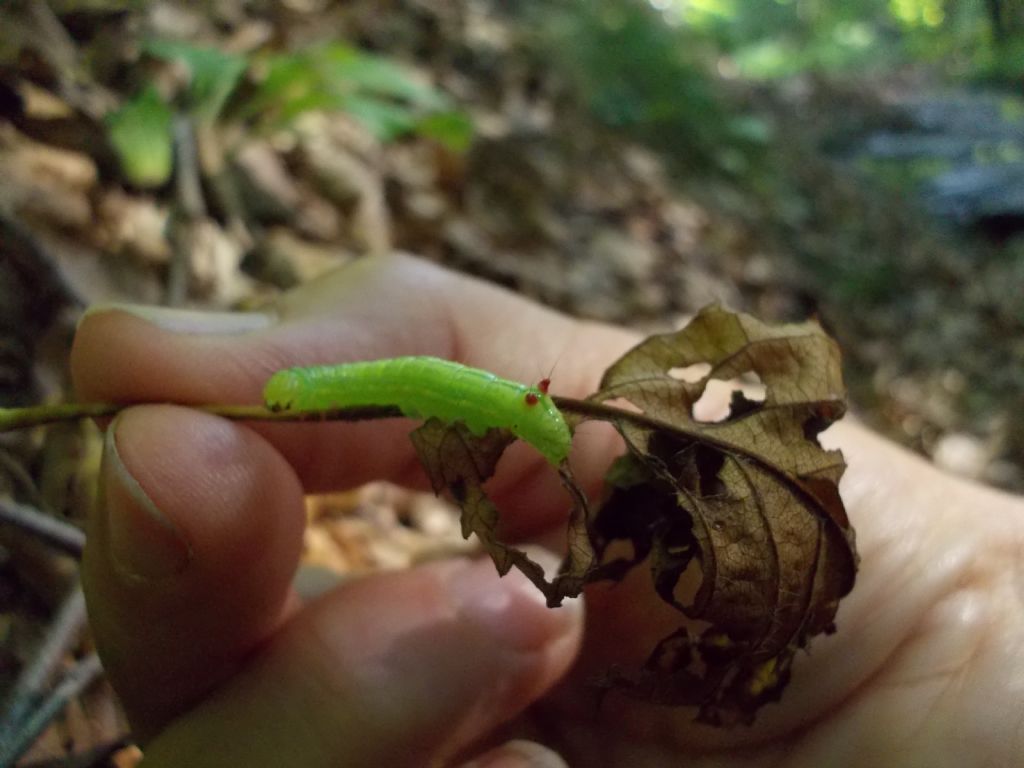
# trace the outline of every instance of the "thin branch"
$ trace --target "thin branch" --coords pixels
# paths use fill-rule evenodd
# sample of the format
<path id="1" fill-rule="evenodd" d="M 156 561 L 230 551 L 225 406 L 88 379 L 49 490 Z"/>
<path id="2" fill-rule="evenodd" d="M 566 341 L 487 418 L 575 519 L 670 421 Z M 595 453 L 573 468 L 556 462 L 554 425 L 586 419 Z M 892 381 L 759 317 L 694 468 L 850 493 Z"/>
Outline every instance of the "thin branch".
<path id="1" fill-rule="evenodd" d="M 173 256 L 170 266 L 164 303 L 170 306 L 180 306 L 187 297 L 192 252 L 196 241 L 196 228 L 206 215 L 206 205 L 203 197 L 193 124 L 189 117 L 180 113 L 175 116 L 173 124 L 176 199 L 171 234 Z"/>
<path id="2" fill-rule="evenodd" d="M 360 406 L 311 411 L 282 410 L 276 411 L 260 406 L 220 405 L 194 405 L 195 409 L 233 420 L 258 421 L 357 421 L 399 417 L 403 415 L 398 406 Z M 140 404 L 90 403 L 68 403 L 57 405 L 34 406 L 23 408 L 0 408 L 0 433 L 17 429 L 83 418 L 114 416 L 123 409 Z M 626 419 L 655 428 L 680 429 L 644 414 L 593 401 L 554 396 L 553 401 L 560 410 L 602 420 Z"/>
<path id="3" fill-rule="evenodd" d="M 77 641 L 86 622 L 86 613 L 84 597 L 81 587 L 76 584 L 64 601 L 48 627 L 43 641 L 29 664 L 22 670 L 5 704 L 5 709 L 0 726 L 0 745 L 14 744 L 19 738 L 23 724 L 43 699 L 49 682 L 65 656 Z"/>
<path id="4" fill-rule="evenodd" d="M 6 450 L 0 447 L 0 469 L 4 470 L 29 500 L 31 504 L 41 508 L 46 505 L 36 484 L 22 463 L 13 456 Z"/>
<path id="5" fill-rule="evenodd" d="M 50 694 L 30 716 L 24 720 L 19 731 L 10 742 L 4 740 L 0 745 L 0 768 L 13 768 L 20 756 L 26 752 L 49 725 L 63 710 L 69 701 L 76 697 L 98 678 L 103 669 L 97 654 L 91 654 L 73 666 Z"/>
<path id="6" fill-rule="evenodd" d="M 197 410 L 235 420 L 258 421 L 357 421 L 399 417 L 403 415 L 396 406 L 363 406 L 304 412 L 291 410 L 283 411 L 273 411 L 261 406 L 213 405 L 193 406 Z M 111 417 L 124 409 L 139 404 L 89 403 L 69 403 L 57 405 L 34 406 L 23 408 L 0 408 L 0 432 L 84 418 Z"/>
<path id="7" fill-rule="evenodd" d="M 177 114 L 174 120 L 173 127 L 176 166 L 175 177 L 176 204 L 188 220 L 196 221 L 206 216 L 207 211 L 202 189 L 195 133 L 192 120 L 184 114 Z"/>
<path id="8" fill-rule="evenodd" d="M 84 418 L 111 416 L 127 406 L 123 405 L 96 403 L 69 403 L 65 404 L 32 406 L 21 408 L 0 408 L 0 432 Z"/>
<path id="9" fill-rule="evenodd" d="M 636 423 L 655 428 L 679 429 L 660 420 L 635 411 L 630 411 L 593 400 L 581 400 L 553 395 L 552 400 L 559 410 L 605 421 L 614 421 L 620 419 L 626 419 Z"/>
<path id="10" fill-rule="evenodd" d="M 24 281 L 31 284 L 31 300 L 33 309 L 44 314 L 40 317 L 35 317 L 35 325 L 39 327 L 48 326 L 56 312 L 65 306 L 81 309 L 88 303 L 79 292 L 68 281 L 61 270 L 59 260 L 48 245 L 32 230 L 8 212 L 0 209 L 0 239 L 3 243 L 4 256 L 8 266 Z"/>
<path id="11" fill-rule="evenodd" d="M 38 36 L 37 43 L 39 53 L 54 67 L 62 81 L 61 85 L 68 92 L 73 90 L 79 57 L 77 47 L 73 39 L 45 0 L 31 0 L 27 4 L 28 16 L 31 20 Z"/>
<path id="12" fill-rule="evenodd" d="M 85 535 L 80 529 L 53 516 L 40 511 L 30 506 L 18 503 L 10 499 L 0 498 L 0 522 L 12 525 L 39 538 L 47 544 L 72 557 L 80 558 L 85 542 Z"/>
<path id="13" fill-rule="evenodd" d="M 25 19 L 30 28 L 31 39 L 34 49 L 55 71 L 61 96 L 65 101 L 95 120 L 99 120 L 116 102 L 112 93 L 95 82 L 88 71 L 81 64 L 81 57 L 76 43 L 46 0 L 28 0 L 20 4 L 25 7 Z"/>

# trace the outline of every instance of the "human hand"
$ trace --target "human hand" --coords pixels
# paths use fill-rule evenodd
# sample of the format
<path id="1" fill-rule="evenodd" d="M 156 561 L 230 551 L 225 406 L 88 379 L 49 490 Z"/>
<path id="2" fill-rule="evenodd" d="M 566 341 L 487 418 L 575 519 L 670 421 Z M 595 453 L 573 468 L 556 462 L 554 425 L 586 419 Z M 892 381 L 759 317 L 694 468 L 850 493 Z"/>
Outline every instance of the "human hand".
<path id="1" fill-rule="evenodd" d="M 529 735 L 554 747 L 575 766 L 661 766 L 673 759 L 700 766 L 1011 765 L 1024 751 L 1019 688 L 1024 680 L 1021 548 L 1024 508 L 1019 500 L 957 481 L 853 424 L 835 425 L 822 440 L 843 448 L 850 466 L 842 487 L 863 558 L 857 586 L 838 611 L 838 634 L 815 641 L 810 657 L 800 657 L 781 703 L 763 708 L 754 727 L 720 731 L 691 723 L 692 710 L 665 709 L 611 694 L 598 709 L 586 681 L 613 662 L 638 665 L 679 616 L 654 595 L 641 568 L 619 586 L 596 584 L 587 591 L 586 633 L 579 604 L 548 611 L 533 588 L 515 572 L 499 581 L 491 563 L 450 562 L 366 578 L 305 605 L 291 592 L 304 522 L 301 495 L 381 479 L 423 485 L 404 422 L 240 425 L 179 406 L 140 406 L 124 412 L 108 431 L 101 503 L 90 525 L 83 575 L 95 634 L 109 675 L 146 750 L 146 766 L 267 766 L 430 765 L 482 751 L 504 734 Z M 626 331 L 573 321 L 499 290 L 406 257 L 364 260 L 281 298 L 276 316 L 216 316 L 149 311 L 149 321 L 124 311 L 98 311 L 82 321 L 72 354 L 79 397 L 99 401 L 255 402 L 269 373 L 291 365 L 423 354 L 455 359 L 520 380 L 538 379 L 556 360 L 555 392 L 580 397 L 594 391 L 604 368 L 638 340 Z M 566 502 L 555 474 L 527 447 L 515 444 L 493 487 L 509 539 L 542 539 L 563 525 Z M 620 444 L 608 425 L 587 422 L 576 435 L 572 462 L 577 478 L 594 491 Z M 489 754 L 506 766 L 558 764 L 552 753 L 519 744 Z"/>

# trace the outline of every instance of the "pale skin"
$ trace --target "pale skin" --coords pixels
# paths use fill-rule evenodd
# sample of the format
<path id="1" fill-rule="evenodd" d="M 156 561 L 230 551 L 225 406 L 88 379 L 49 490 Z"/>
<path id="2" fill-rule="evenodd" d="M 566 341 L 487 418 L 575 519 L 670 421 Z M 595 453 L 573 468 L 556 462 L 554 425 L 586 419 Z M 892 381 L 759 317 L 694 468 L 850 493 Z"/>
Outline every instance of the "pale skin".
<path id="1" fill-rule="evenodd" d="M 555 766 L 560 756 L 572 766 L 834 767 L 847 766 L 1015 766 L 1024 756 L 1024 502 L 947 475 L 851 421 L 825 432 L 822 442 L 844 450 L 850 467 L 841 486 L 863 559 L 856 587 L 839 609 L 837 635 L 818 639 L 798 663 L 782 702 L 764 708 L 753 727 L 722 731 L 692 724 L 692 711 L 660 708 L 612 695 L 597 709 L 585 681 L 613 661 L 638 662 L 672 624 L 675 616 L 655 598 L 641 570 L 619 587 L 594 586 L 579 605 L 548 611 L 515 574 L 498 580 L 490 563 L 447 562 L 366 578 L 305 604 L 291 591 L 304 525 L 302 494 L 351 487 L 375 478 L 423 487 L 404 422 L 243 425 L 180 407 L 153 405 L 130 408 L 108 430 L 101 502 L 91 522 L 83 573 L 93 627 L 111 679 L 146 750 L 145 766 L 422 766 L 426 765 Z M 638 340 L 629 331 L 571 320 L 497 289 L 402 255 L 360 261 L 281 298 L 274 314 L 233 317 L 107 309 L 89 314 L 78 329 L 72 362 L 78 397 L 87 401 L 256 402 L 270 372 L 293 365 L 416 354 L 454 359 L 516 380 L 537 381 L 556 363 L 552 392 L 575 397 L 593 392 L 604 368 Z M 527 446 L 515 445 L 494 489 L 511 539 L 556 542 L 566 503 L 551 467 Z M 571 462 L 578 478 L 595 491 L 619 444 L 610 429 L 591 423 L 577 433 Z"/>

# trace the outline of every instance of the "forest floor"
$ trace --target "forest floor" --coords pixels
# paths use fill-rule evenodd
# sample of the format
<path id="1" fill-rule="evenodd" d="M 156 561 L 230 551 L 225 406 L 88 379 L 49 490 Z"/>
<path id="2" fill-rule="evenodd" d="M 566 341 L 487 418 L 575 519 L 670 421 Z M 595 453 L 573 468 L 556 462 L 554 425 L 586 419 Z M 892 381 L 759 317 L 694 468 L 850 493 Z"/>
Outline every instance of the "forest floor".
<path id="1" fill-rule="evenodd" d="M 220 309 L 252 306 L 352 260 L 398 248 L 483 277 L 574 315 L 649 330 L 672 328 L 714 300 L 774 322 L 817 316 L 843 345 L 855 415 L 953 471 L 1010 489 L 1024 490 L 1024 301 L 1024 245 L 1012 239 L 991 243 L 940 227 L 901 190 L 855 172 L 838 158 L 853 140 L 900 118 L 878 83 L 801 78 L 778 88 L 722 86 L 769 130 L 762 160 L 745 173 L 711 174 L 598 124 L 521 28 L 483 1 L 394 0 L 385 14 L 376 2 L 282 4 L 260 15 L 241 3 L 218 3 L 213 14 L 188 3 L 159 0 L 142 14 L 96 8 L 20 18 L 17 56 L 0 59 L 0 396 L 5 406 L 67 396 L 67 347 L 81 307 L 96 301 L 168 302 Z M 126 183 L 106 140 L 102 112 L 128 98 L 144 66 L 171 83 L 181 74 L 142 59 L 138 46 L 143 34 L 247 53 L 269 45 L 295 51 L 321 37 L 326 28 L 348 43 L 394 57 L 457 102 L 471 116 L 476 132 L 468 150 L 457 151 L 421 134 L 385 142 L 348 114 L 309 112 L 281 131 L 253 136 L 230 125 L 201 136 L 193 162 L 204 204 L 197 210 L 173 182 L 150 188 Z M 354 493 L 311 500 L 306 573 L 311 586 L 326 573 L 359 573 L 465 550 L 454 516 L 438 501 L 374 485 Z M 87 425 L 20 434 L 0 446 L 12 472 L 0 492 L 33 503 L 74 524 L 82 523 L 91 498 L 99 452 L 96 431 Z M 45 621 L 73 580 L 74 564 L 0 531 L 0 674 L 12 680 L 47 632 Z M 116 742 L 125 726 L 103 687 L 73 705 L 33 748 L 25 765 Z M 138 751 L 112 748 L 87 765 L 133 765 Z M 209 161 L 210 140 L 232 146 L 221 164 Z"/>

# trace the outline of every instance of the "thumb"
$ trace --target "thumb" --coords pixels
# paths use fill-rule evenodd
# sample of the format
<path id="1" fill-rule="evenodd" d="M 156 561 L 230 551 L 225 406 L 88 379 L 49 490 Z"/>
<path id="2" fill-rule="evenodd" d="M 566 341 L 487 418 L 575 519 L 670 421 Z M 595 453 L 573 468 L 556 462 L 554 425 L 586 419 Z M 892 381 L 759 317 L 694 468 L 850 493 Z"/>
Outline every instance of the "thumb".
<path id="1" fill-rule="evenodd" d="M 300 553 L 304 518 L 301 488 L 291 467 L 264 440 L 249 429 L 206 414 L 171 406 L 144 406 L 126 410 L 107 428 L 100 499 L 90 521 L 82 575 L 92 626 L 101 657 L 139 738 L 145 739 L 232 674 L 281 621 Z"/>

